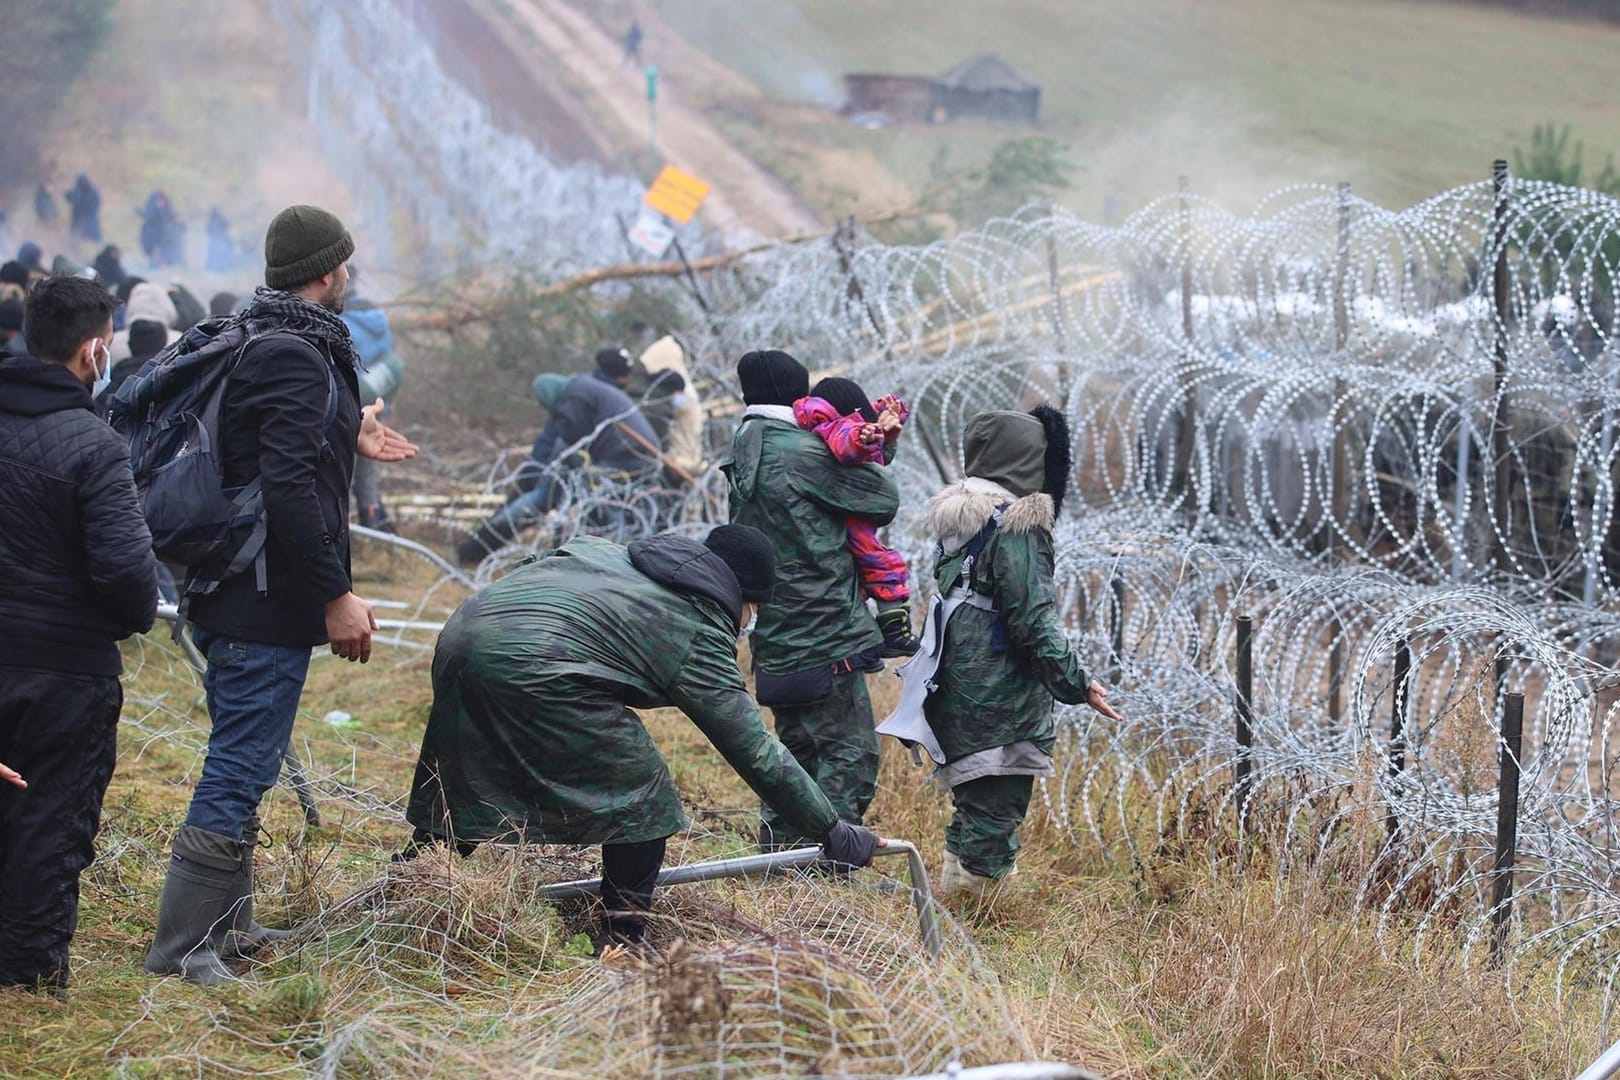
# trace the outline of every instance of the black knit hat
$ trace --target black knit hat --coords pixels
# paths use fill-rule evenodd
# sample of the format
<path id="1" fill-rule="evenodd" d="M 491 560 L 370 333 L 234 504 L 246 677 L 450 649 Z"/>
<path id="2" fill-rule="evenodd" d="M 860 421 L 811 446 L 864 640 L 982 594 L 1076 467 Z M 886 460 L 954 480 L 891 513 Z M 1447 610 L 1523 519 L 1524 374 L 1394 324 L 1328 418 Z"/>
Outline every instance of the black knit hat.
<path id="1" fill-rule="evenodd" d="M 833 406 L 842 417 L 858 412 L 867 423 L 876 423 L 878 414 L 866 392 L 853 379 L 831 376 L 819 380 L 811 390 L 811 395 L 823 399 Z"/>
<path id="2" fill-rule="evenodd" d="M 809 378 L 807 368 L 789 354 L 780 350 L 759 350 L 743 354 L 738 363 L 737 370 L 745 405 L 790 405 L 809 394 Z"/>
<path id="3" fill-rule="evenodd" d="M 272 289 L 289 289 L 301 286 L 334 271 L 351 257 L 355 249 L 352 237 L 339 219 L 328 211 L 309 205 L 295 205 L 278 213 L 267 229 L 265 244 L 265 284 Z"/>
<path id="4" fill-rule="evenodd" d="M 776 563 L 774 551 L 767 537 L 760 530 L 747 526 L 726 524 L 715 527 L 703 543 L 724 561 L 736 577 L 744 600 L 762 603 L 771 601 L 776 575 Z"/>
<path id="5" fill-rule="evenodd" d="M 625 378 L 630 374 L 633 361 L 631 356 L 625 348 L 617 346 L 600 349 L 595 355 L 596 367 L 611 378 Z"/>

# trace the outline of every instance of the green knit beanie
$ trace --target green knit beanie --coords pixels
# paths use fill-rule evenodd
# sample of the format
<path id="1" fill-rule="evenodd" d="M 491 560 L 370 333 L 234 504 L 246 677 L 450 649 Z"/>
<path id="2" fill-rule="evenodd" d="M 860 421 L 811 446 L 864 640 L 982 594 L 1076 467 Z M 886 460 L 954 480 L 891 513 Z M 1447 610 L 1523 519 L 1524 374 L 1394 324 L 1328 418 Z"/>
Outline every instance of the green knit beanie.
<path id="1" fill-rule="evenodd" d="M 352 238 L 342 222 L 332 213 L 312 205 L 294 205 L 278 213 L 267 230 L 265 242 L 265 283 L 269 288 L 285 290 L 301 286 L 334 271 L 353 255 L 355 248 Z"/>
<path id="2" fill-rule="evenodd" d="M 977 414 L 969 421 L 964 436 L 964 464 L 966 475 L 992 481 L 1020 498 L 1042 491 L 1046 477 L 1046 431 L 1041 421 L 1026 413 L 1006 411 L 990 411 Z"/>

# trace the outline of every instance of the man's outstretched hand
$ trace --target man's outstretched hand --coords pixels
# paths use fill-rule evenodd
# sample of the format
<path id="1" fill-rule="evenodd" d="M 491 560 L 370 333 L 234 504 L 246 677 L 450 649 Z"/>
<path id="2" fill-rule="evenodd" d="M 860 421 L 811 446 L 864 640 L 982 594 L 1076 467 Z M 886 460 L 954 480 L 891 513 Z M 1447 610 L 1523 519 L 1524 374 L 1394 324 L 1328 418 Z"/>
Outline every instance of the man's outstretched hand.
<path id="1" fill-rule="evenodd" d="M 15 770 L 3 764 L 0 764 L 0 780 L 13 786 L 20 788 L 27 788 L 27 783 L 21 775 Z"/>
<path id="2" fill-rule="evenodd" d="M 362 421 L 357 440 L 357 452 L 365 457 L 384 462 L 395 462 L 414 457 L 418 451 L 418 447 L 403 436 L 380 421 L 379 416 L 384 407 L 384 400 L 379 397 L 373 404 L 362 408 Z"/>

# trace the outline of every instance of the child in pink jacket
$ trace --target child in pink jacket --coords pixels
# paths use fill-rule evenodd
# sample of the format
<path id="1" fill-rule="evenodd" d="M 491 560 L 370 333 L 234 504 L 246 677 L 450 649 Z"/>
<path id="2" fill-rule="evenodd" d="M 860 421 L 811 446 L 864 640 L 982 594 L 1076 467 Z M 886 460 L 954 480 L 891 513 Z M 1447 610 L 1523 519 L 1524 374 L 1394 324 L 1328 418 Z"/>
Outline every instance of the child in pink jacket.
<path id="1" fill-rule="evenodd" d="M 873 403 L 853 380 L 831 377 L 818 381 L 810 396 L 795 401 L 792 411 L 800 427 L 820 435 L 838 462 L 848 465 L 871 463 L 887 465 L 909 411 L 904 402 L 890 394 Z M 862 519 L 847 518 L 848 544 L 864 594 L 874 600 L 878 608 L 877 621 L 883 636 L 882 657 L 908 657 L 916 652 L 920 643 L 911 630 L 909 607 L 908 568 L 902 556 L 879 541 L 874 525 Z"/>

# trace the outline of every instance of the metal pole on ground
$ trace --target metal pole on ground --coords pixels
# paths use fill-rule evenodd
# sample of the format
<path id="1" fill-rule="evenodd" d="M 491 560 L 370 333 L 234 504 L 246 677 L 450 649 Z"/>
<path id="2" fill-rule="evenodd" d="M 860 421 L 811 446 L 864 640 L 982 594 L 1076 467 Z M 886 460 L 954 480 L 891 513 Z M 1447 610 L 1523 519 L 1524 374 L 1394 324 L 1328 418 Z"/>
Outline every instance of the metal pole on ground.
<path id="1" fill-rule="evenodd" d="M 663 868 L 657 876 L 655 886 L 666 886 L 729 878 L 760 877 L 796 868 L 805 868 L 822 861 L 822 847 L 806 847 L 795 849 Z M 938 959 L 942 950 L 942 939 L 934 911 L 930 880 L 919 851 L 909 841 L 885 839 L 875 853 L 875 857 L 905 856 L 913 904 L 917 913 L 922 941 L 931 958 Z M 555 900 L 589 898 L 600 894 L 601 878 L 556 883 L 542 887 L 537 894 L 543 899 Z"/>

